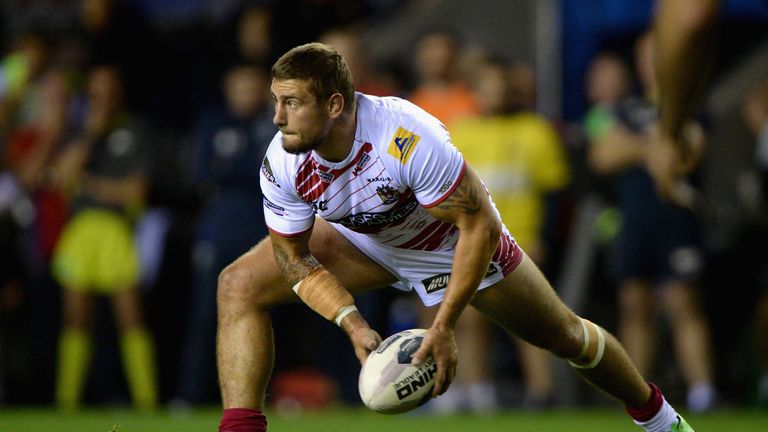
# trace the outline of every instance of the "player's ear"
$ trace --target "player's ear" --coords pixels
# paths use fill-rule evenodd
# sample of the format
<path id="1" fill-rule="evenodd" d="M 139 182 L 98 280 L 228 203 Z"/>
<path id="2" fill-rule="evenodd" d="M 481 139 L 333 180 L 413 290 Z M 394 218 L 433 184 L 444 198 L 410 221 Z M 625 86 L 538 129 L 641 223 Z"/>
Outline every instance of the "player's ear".
<path id="1" fill-rule="evenodd" d="M 328 103 L 329 117 L 338 117 L 343 113 L 345 105 L 345 101 L 343 96 L 339 93 L 335 93 L 330 96 Z"/>

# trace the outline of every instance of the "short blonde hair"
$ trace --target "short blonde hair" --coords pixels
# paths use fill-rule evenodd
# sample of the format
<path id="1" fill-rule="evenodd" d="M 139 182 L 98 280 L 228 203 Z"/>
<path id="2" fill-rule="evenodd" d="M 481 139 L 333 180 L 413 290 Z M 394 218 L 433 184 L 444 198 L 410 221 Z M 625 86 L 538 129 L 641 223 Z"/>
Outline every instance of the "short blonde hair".
<path id="1" fill-rule="evenodd" d="M 279 58 L 272 67 L 271 72 L 273 80 L 286 80 L 295 79 L 308 81 L 310 90 L 319 102 L 325 100 L 335 93 L 339 93 L 343 96 L 345 103 L 345 110 L 351 110 L 355 99 L 354 85 L 351 73 L 345 60 L 335 49 L 328 45 L 316 42 L 294 47 Z"/>

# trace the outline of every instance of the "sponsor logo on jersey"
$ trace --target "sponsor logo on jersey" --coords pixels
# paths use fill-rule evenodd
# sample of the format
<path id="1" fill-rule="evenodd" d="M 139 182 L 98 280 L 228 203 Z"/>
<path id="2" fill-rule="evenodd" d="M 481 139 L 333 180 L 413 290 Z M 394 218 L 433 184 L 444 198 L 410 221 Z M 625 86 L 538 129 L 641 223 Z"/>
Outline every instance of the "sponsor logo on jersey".
<path id="1" fill-rule="evenodd" d="M 391 182 L 393 179 L 391 177 L 387 176 L 377 176 L 379 177 L 368 178 L 366 179 L 369 183 L 376 182 Z"/>
<path id="2" fill-rule="evenodd" d="M 403 164 L 407 163 L 409 158 L 420 139 L 420 136 L 401 127 L 399 127 L 393 137 L 388 148 L 388 153 L 398 159 Z"/>
<path id="3" fill-rule="evenodd" d="M 441 274 L 435 275 L 425 279 L 422 282 L 424 286 L 427 293 L 432 293 L 446 288 L 449 282 L 452 273 L 443 273 Z M 499 271 L 494 263 L 490 263 L 488 268 L 484 276 L 486 278 L 495 274 Z"/>
<path id="4" fill-rule="evenodd" d="M 376 189 L 376 191 L 383 204 L 389 204 L 393 203 L 397 201 L 400 195 L 400 193 L 397 189 L 390 186 L 381 186 Z"/>
<path id="5" fill-rule="evenodd" d="M 318 200 L 311 202 L 311 203 L 313 210 L 316 214 L 319 211 L 324 211 L 328 209 L 327 204 L 327 200 Z"/>
<path id="6" fill-rule="evenodd" d="M 453 184 L 453 181 L 451 180 L 447 180 L 439 189 L 439 193 L 442 194 L 448 191 Z"/>
<path id="7" fill-rule="evenodd" d="M 321 181 L 325 183 L 332 183 L 335 177 L 334 174 L 316 169 L 316 172 Z"/>
<path id="8" fill-rule="evenodd" d="M 381 213 L 361 213 L 353 214 L 341 219 L 335 220 L 329 220 L 329 222 L 338 223 L 353 230 L 363 228 L 377 227 L 389 225 L 399 221 L 405 218 L 417 208 L 419 204 L 414 200 L 406 202 L 405 205 L 394 208 L 390 211 Z"/>
<path id="9" fill-rule="evenodd" d="M 265 157 L 262 164 L 261 171 L 262 175 L 271 183 L 278 187 L 282 187 L 278 183 L 272 171 L 271 166 L 269 160 Z"/>
<path id="10" fill-rule="evenodd" d="M 365 167 L 370 160 L 371 158 L 368 152 L 364 152 L 361 157 L 359 161 L 357 163 L 353 171 L 353 174 L 356 178 Z"/>
<path id="11" fill-rule="evenodd" d="M 272 202 L 268 199 L 265 196 L 263 199 L 264 205 L 268 208 L 274 213 L 279 216 L 284 216 L 285 214 L 285 209 L 282 207 Z"/>
<path id="12" fill-rule="evenodd" d="M 443 273 L 421 280 L 424 286 L 427 293 L 432 293 L 446 288 L 450 279 L 451 273 Z"/>

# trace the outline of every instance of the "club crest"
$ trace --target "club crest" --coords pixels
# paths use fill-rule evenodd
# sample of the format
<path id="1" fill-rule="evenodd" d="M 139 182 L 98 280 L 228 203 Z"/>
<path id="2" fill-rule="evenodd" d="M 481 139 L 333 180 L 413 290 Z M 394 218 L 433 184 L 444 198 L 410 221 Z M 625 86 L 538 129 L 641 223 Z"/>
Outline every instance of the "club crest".
<path id="1" fill-rule="evenodd" d="M 400 193 L 397 189 L 390 186 L 379 186 L 376 190 L 379 197 L 384 204 L 390 204 L 395 202 L 400 197 Z"/>

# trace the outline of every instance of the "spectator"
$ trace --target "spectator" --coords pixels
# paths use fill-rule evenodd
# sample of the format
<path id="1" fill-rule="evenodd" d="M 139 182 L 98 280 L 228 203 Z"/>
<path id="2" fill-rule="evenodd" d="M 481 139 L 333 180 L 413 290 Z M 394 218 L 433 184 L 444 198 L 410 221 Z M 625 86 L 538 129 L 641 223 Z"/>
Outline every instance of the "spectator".
<path id="1" fill-rule="evenodd" d="M 354 80 L 357 91 L 378 96 L 391 96 L 399 94 L 399 88 L 394 79 L 387 77 L 371 65 L 361 40 L 362 35 L 351 29 L 336 28 L 325 33 L 321 36 L 320 41 L 334 47 L 347 61 Z"/>
<path id="2" fill-rule="evenodd" d="M 0 289 L 6 293 L 9 326 L 25 330 L 14 334 L 10 358 L 18 358 L 9 387 L 8 400 L 49 401 L 52 394 L 28 389 L 52 388 L 54 348 L 57 330 L 58 290 L 49 273 L 51 253 L 66 219 L 66 198 L 57 187 L 57 173 L 52 167 L 55 156 L 70 132 L 69 121 L 72 114 L 71 74 L 65 64 L 55 61 L 59 46 L 51 41 L 46 34 L 28 30 L 15 38 L 12 50 L 2 63 L 6 66 L 6 90 L 0 97 L 2 120 L 0 144 L 0 210 L 3 228 L 3 245 L 8 261 L 3 261 L 8 268 L 0 273 Z"/>
<path id="3" fill-rule="evenodd" d="M 652 373 L 656 351 L 657 328 L 654 323 L 657 298 L 671 326 L 675 355 L 688 388 L 688 408 L 695 412 L 706 411 L 713 406 L 716 396 L 714 387 L 711 345 L 707 321 L 697 300 L 696 281 L 703 267 L 702 239 L 699 223 L 691 210 L 660 201 L 645 165 L 648 144 L 657 121 L 655 102 L 655 81 L 651 33 L 639 37 L 635 47 L 635 62 L 644 95 L 626 99 L 615 114 L 604 119 L 605 124 L 592 133 L 590 147 L 590 164 L 597 173 L 614 176 L 616 200 L 624 221 L 616 240 L 617 275 L 619 282 L 619 336 L 642 375 Z M 704 142 L 699 128 L 697 142 Z"/>
<path id="4" fill-rule="evenodd" d="M 463 117 L 477 114 L 478 110 L 474 96 L 464 80 L 464 72 L 461 67 L 462 48 L 457 37 L 447 31 L 434 31 L 422 35 L 417 41 L 414 61 L 418 80 L 416 87 L 409 95 L 408 99 L 439 119 L 445 125 L 450 128 L 453 121 Z"/>
<path id="5" fill-rule="evenodd" d="M 216 395 L 215 341 L 216 329 L 216 291 L 218 275 L 227 264 L 242 254 L 268 233 L 263 220 L 262 197 L 259 185 L 259 172 L 264 153 L 276 130 L 272 122 L 272 109 L 268 93 L 269 81 L 268 71 L 252 66 L 237 66 L 227 72 L 223 81 L 225 104 L 207 109 L 199 118 L 193 136 L 195 148 L 193 173 L 203 204 L 198 219 L 193 245 L 194 286 L 191 293 L 187 329 L 182 351 L 177 402 L 185 404 L 211 403 Z M 244 226 L 240 223 L 244 218 L 250 222 Z"/>
<path id="6" fill-rule="evenodd" d="M 122 73 L 125 89 L 125 103 L 130 109 L 144 113 L 161 113 L 165 116 L 172 116 L 174 112 L 163 112 L 171 96 L 167 95 L 169 84 L 159 85 L 167 81 L 162 78 L 172 76 L 175 65 L 164 56 L 161 40 L 143 16 L 138 13 L 128 2 L 117 0 L 81 0 L 81 21 L 82 39 L 85 46 L 86 63 L 91 65 L 114 64 Z"/>
<path id="7" fill-rule="evenodd" d="M 91 349 L 90 333 L 94 318 L 94 300 L 96 296 L 109 296 L 116 318 L 127 381 L 135 407 L 146 410 L 156 408 L 157 394 L 151 338 L 144 324 L 140 297 L 136 286 L 139 277 L 138 258 L 132 235 L 132 224 L 140 213 L 145 199 L 150 151 L 141 124 L 125 107 L 123 98 L 124 88 L 119 71 L 111 66 L 99 66 L 92 69 L 87 76 L 87 112 L 82 132 L 62 153 L 57 163 L 63 187 L 73 193 L 72 214 L 56 247 L 53 262 L 54 275 L 63 288 L 63 325 L 59 345 L 58 372 L 56 387 L 56 402 L 61 410 L 77 409 L 81 401 Z"/>
<path id="8" fill-rule="evenodd" d="M 242 14 L 237 24 L 237 34 L 239 54 L 243 61 L 254 64 L 266 64 L 272 61 L 274 55 L 272 51 L 272 12 L 270 8 L 262 6 L 256 6 L 245 9 Z"/>
<path id="9" fill-rule="evenodd" d="M 631 89 L 631 74 L 624 60 L 616 54 L 608 52 L 597 54 L 592 61 L 588 69 L 585 82 L 586 94 L 590 107 L 584 121 L 584 125 L 588 138 L 592 138 L 604 132 L 604 128 L 612 125 L 616 111 Z"/>
<path id="10" fill-rule="evenodd" d="M 8 167 L 26 193 L 30 195 L 36 210 L 35 221 L 37 244 L 33 246 L 34 250 L 39 250 L 45 259 L 49 258 L 65 218 L 65 206 L 64 199 L 55 188 L 56 172 L 51 170 L 51 159 L 69 132 L 71 92 L 68 73 L 63 65 L 52 65 L 50 59 L 51 45 L 42 33 L 30 32 L 21 35 L 17 40 L 17 50 L 10 57 L 19 56 L 22 72 L 21 82 L 7 94 L 0 103 L 3 116 L 2 127 L 7 145 L 5 157 Z"/>
<path id="11" fill-rule="evenodd" d="M 475 67 L 474 92 L 480 108 L 480 114 L 457 121 L 451 129 L 452 140 L 482 179 L 494 199 L 496 206 L 518 243 L 540 267 L 547 261 L 547 229 L 552 230 L 554 224 L 546 224 L 546 220 L 555 220 L 546 213 L 556 211 L 557 194 L 567 186 L 569 179 L 569 167 L 562 143 L 552 125 L 545 119 L 531 111 L 533 96 L 530 67 L 520 64 L 510 67 L 497 59 L 487 59 Z M 448 392 L 480 386 L 490 389 L 492 381 L 488 335 L 489 323 L 473 310 L 467 310 L 461 320 L 469 323 L 461 331 L 471 330 L 473 345 L 461 352 L 460 365 L 455 384 Z M 529 408 L 539 408 L 552 403 L 554 395 L 554 385 L 549 353 L 520 340 L 519 348 L 520 360 L 525 390 L 524 405 Z"/>

